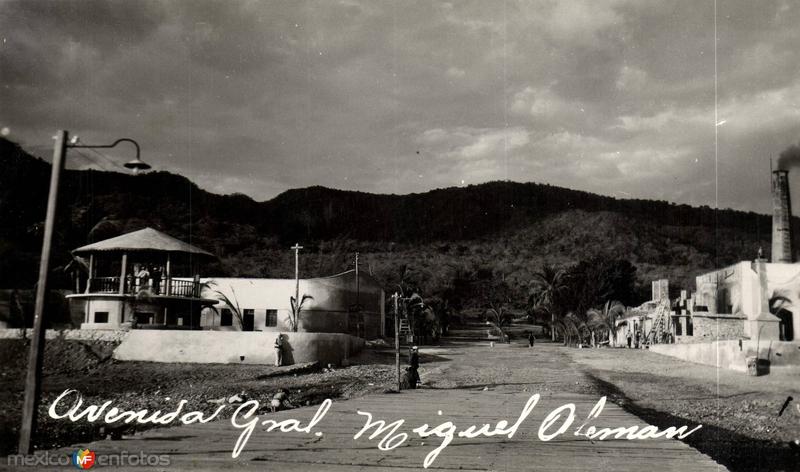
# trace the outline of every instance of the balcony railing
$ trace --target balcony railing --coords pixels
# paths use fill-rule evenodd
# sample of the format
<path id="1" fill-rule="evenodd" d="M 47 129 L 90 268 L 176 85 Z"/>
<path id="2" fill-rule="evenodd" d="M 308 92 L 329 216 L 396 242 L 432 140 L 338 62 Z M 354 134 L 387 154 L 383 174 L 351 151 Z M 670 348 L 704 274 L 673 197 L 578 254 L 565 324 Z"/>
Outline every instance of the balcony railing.
<path id="1" fill-rule="evenodd" d="M 190 297 L 197 298 L 200 294 L 200 283 L 190 280 L 179 280 L 173 279 L 169 281 L 169 288 L 167 285 L 167 279 L 163 278 L 160 280 L 149 279 L 145 280 L 132 277 L 127 277 L 124 286 L 122 290 L 122 294 L 137 294 L 143 291 L 146 291 L 153 295 L 166 295 L 180 297 Z M 120 277 L 95 277 L 90 279 L 90 287 L 87 293 L 120 293 Z"/>
<path id="2" fill-rule="evenodd" d="M 175 296 L 190 297 L 198 297 L 200 292 L 200 284 L 196 282 L 192 281 L 182 280 L 171 280 L 171 287 L 170 294 Z"/>
<path id="3" fill-rule="evenodd" d="M 119 293 L 119 277 L 97 277 L 91 279 L 91 291 L 101 293 Z"/>

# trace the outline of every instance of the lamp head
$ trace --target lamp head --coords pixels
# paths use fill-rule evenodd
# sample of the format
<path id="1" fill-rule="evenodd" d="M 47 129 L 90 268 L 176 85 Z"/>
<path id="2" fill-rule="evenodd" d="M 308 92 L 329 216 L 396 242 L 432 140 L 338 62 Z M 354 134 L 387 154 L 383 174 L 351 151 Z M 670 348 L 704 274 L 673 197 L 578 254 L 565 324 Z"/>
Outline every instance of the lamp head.
<path id="1" fill-rule="evenodd" d="M 131 169 L 134 174 L 136 174 L 140 171 L 144 171 L 149 169 L 152 167 L 146 163 L 142 161 L 137 157 L 137 158 L 131 161 L 124 164 L 124 167 Z"/>

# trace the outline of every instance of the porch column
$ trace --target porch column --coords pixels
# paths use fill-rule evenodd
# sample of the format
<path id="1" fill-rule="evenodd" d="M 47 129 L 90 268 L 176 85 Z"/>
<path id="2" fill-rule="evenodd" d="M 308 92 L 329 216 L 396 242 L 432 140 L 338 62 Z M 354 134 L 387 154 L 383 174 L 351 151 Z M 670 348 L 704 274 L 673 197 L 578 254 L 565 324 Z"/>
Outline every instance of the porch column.
<path id="1" fill-rule="evenodd" d="M 89 266 L 88 277 L 86 287 L 86 293 L 91 293 L 91 283 L 92 279 L 94 276 L 94 265 L 95 263 L 93 254 L 90 254 L 89 262 Z"/>
<path id="2" fill-rule="evenodd" d="M 194 297 L 199 297 L 199 290 L 200 270 L 199 257 L 192 257 L 191 262 L 192 272 L 193 276 L 194 284 L 192 288 L 192 293 Z"/>
<path id="3" fill-rule="evenodd" d="M 123 253 L 121 263 L 121 269 L 119 287 L 119 294 L 125 294 L 125 286 L 127 267 L 127 253 Z"/>
<path id="4" fill-rule="evenodd" d="M 171 295 L 171 262 L 170 255 L 171 254 L 167 253 L 166 268 L 165 267 L 166 275 L 166 286 L 165 293 L 167 296 Z M 166 312 L 165 314 L 165 320 L 166 318 Z"/>

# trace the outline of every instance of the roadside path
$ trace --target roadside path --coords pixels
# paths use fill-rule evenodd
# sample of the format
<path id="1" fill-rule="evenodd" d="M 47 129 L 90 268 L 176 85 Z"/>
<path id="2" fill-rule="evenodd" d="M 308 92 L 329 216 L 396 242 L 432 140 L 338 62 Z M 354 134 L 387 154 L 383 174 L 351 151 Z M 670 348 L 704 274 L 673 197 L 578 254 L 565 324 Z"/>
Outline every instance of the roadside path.
<path id="1" fill-rule="evenodd" d="M 100 441 L 86 445 L 98 454 L 125 451 L 132 454 L 168 454 L 172 463 L 168 470 L 268 469 L 286 471 L 323 470 L 327 471 L 420 469 L 427 454 L 442 442 L 436 437 L 420 438 L 412 429 L 426 423 L 435 426 L 449 419 L 460 430 L 472 425 L 493 424 L 504 419 L 513 425 L 531 394 L 540 393 L 541 400 L 512 439 L 501 437 L 456 438 L 436 459 L 429 469 L 520 471 L 526 470 L 553 471 L 613 470 L 617 472 L 727 470 L 701 453 L 677 440 L 591 440 L 571 434 L 599 399 L 591 384 L 578 370 L 558 346 L 542 344 L 530 350 L 519 344 L 490 347 L 484 342 L 454 342 L 440 348 L 423 348 L 421 375 L 425 387 L 416 391 L 368 396 L 347 401 L 335 401 L 327 414 L 313 430 L 322 434 L 266 432 L 264 427 L 257 427 L 240 456 L 232 460 L 231 452 L 241 431 L 236 429 L 226 420 L 204 424 L 152 430 L 118 441 Z M 356 411 L 370 412 L 378 419 L 406 421 L 398 431 L 409 433 L 408 441 L 389 452 L 377 449 L 379 438 L 370 441 L 365 434 L 355 441 L 354 436 L 364 425 L 366 419 Z M 567 402 L 576 404 L 576 422 L 563 434 L 548 442 L 541 442 L 537 436 L 539 425 L 548 413 Z M 599 419 L 592 423 L 598 427 L 645 426 L 645 422 L 608 401 Z M 299 419 L 304 426 L 317 410 L 314 406 L 271 414 L 264 404 L 260 419 Z M 55 453 L 70 454 L 75 448 L 62 448 Z"/>

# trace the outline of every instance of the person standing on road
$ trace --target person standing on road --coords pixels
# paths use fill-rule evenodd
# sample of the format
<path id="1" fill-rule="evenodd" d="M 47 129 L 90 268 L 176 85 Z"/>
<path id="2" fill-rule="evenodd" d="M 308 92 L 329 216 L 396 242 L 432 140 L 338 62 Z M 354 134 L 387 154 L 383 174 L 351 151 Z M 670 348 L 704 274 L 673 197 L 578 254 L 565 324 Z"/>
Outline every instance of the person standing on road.
<path id="1" fill-rule="evenodd" d="M 280 367 L 283 362 L 283 344 L 282 335 L 278 334 L 274 344 L 276 362 L 276 366 Z"/>
<path id="2" fill-rule="evenodd" d="M 419 365 L 419 355 L 417 346 L 412 346 L 409 355 L 409 371 L 410 377 L 409 381 L 411 389 L 415 389 L 420 380 L 418 371 Z"/>
<path id="3" fill-rule="evenodd" d="M 533 348 L 534 346 L 535 341 L 535 337 L 532 331 L 529 334 L 528 338 L 529 344 L 529 348 Z"/>
<path id="4" fill-rule="evenodd" d="M 627 341 L 627 348 L 629 349 L 631 348 L 632 340 L 632 335 L 630 330 L 629 328 L 626 335 Z"/>

